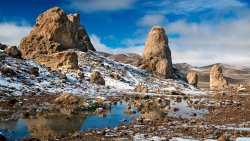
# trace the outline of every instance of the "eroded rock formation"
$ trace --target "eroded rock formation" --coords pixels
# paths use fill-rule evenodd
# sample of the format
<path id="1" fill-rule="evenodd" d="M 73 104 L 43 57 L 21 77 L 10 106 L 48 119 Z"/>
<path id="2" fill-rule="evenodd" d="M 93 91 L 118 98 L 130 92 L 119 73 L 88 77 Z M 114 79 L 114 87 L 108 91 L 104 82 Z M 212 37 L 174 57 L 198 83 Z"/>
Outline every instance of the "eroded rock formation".
<path id="1" fill-rule="evenodd" d="M 173 69 L 172 65 L 171 52 L 168 45 L 168 39 L 165 33 L 165 29 L 159 26 L 154 26 L 148 34 L 148 37 L 146 42 L 144 51 L 143 52 L 142 59 L 136 62 L 135 61 L 135 65 L 141 68 L 149 71 L 163 78 L 172 78 L 173 76 Z"/>
<path id="2" fill-rule="evenodd" d="M 186 77 L 189 84 L 195 86 L 196 87 L 198 83 L 198 77 L 197 73 L 193 72 L 189 72 Z"/>
<path id="3" fill-rule="evenodd" d="M 70 58 L 77 58 L 75 53 L 70 53 L 66 52 L 70 49 L 73 49 L 82 51 L 86 51 L 90 50 L 95 51 L 95 49 L 92 44 L 90 40 L 88 35 L 83 26 L 80 25 L 80 18 L 79 14 L 71 14 L 67 15 L 62 9 L 58 7 L 54 7 L 46 11 L 38 16 L 36 23 L 33 28 L 31 32 L 27 36 L 22 39 L 20 43 L 20 47 L 23 58 L 27 59 L 31 59 L 50 67 L 54 67 L 57 68 L 62 66 L 49 63 L 44 63 L 44 60 L 53 60 L 53 62 L 61 62 L 58 64 L 62 64 L 62 60 L 70 61 L 69 57 Z M 77 69 L 78 63 L 77 59 L 74 59 L 75 62 L 71 62 L 75 63 L 65 68 Z M 67 62 L 66 65 L 71 64 L 71 63 Z M 58 52 L 60 54 L 54 54 Z M 60 58 L 65 57 L 67 58 Z"/>
<path id="4" fill-rule="evenodd" d="M 213 66 L 210 73 L 210 89 L 213 90 L 218 90 L 225 89 L 229 87 L 227 80 L 223 77 L 222 68 L 217 64 Z"/>

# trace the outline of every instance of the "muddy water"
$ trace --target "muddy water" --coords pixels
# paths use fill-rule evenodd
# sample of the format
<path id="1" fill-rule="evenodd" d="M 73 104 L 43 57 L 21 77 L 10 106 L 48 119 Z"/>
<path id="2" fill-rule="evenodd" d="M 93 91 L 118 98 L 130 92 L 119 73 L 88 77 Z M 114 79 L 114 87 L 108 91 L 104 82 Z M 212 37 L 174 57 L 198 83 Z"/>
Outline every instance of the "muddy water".
<path id="1" fill-rule="evenodd" d="M 113 128 L 121 124 L 127 124 L 135 122 L 135 118 L 141 117 L 152 119 L 156 118 L 161 119 L 174 116 L 178 117 L 180 116 L 184 118 L 200 118 L 203 114 L 207 112 L 206 110 L 198 110 L 193 108 L 188 105 L 187 101 L 182 99 L 176 100 L 171 99 L 170 107 L 175 107 L 179 110 L 165 112 L 161 111 L 157 107 L 153 109 L 142 114 L 139 111 L 134 114 L 130 115 L 124 114 L 124 112 L 129 103 L 129 102 L 122 101 L 122 103 L 118 102 L 116 105 L 112 105 L 110 110 L 105 113 L 105 117 L 94 114 L 94 112 L 82 112 L 72 116 L 66 118 L 59 114 L 54 114 L 47 117 L 41 117 L 33 119 L 34 118 L 26 119 L 20 119 L 17 121 L 4 122 L 0 123 L 0 132 L 9 140 L 20 140 L 24 137 L 31 137 L 29 136 L 40 138 L 46 138 L 52 136 L 56 136 L 66 134 L 72 134 L 78 131 L 85 131 L 91 129 L 97 129 L 104 128 L 108 127 Z M 198 116 L 190 116 L 191 112 L 195 112 Z M 133 105 L 131 108 L 135 111 L 137 110 Z"/>

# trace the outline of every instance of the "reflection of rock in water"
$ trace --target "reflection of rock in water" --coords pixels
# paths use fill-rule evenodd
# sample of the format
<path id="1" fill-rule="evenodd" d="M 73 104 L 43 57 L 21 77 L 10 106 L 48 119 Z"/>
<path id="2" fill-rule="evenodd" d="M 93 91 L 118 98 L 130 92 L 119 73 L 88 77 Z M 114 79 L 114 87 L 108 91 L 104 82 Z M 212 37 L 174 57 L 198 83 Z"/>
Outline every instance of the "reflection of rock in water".
<path id="1" fill-rule="evenodd" d="M 41 117 L 40 117 L 36 119 L 31 119 L 25 120 L 26 123 L 30 132 L 31 137 L 44 138 L 61 135 L 72 133 L 73 133 L 80 130 L 83 123 L 86 118 L 87 118 L 88 114 L 76 115 L 73 116 L 69 118 L 69 119 L 64 116 L 59 114 L 60 115 L 53 115 L 47 118 Z"/>

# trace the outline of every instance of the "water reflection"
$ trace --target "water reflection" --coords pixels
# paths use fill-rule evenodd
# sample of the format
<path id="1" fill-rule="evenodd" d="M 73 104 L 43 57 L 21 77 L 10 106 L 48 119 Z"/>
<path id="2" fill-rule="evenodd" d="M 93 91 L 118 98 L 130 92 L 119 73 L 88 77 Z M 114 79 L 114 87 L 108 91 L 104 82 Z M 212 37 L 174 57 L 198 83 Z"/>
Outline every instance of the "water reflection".
<path id="1" fill-rule="evenodd" d="M 58 114 L 49 116 L 48 118 L 40 117 L 36 119 L 27 119 L 23 121 L 27 124 L 31 137 L 44 138 L 46 138 L 61 135 L 72 133 L 76 133 L 75 132 L 80 130 L 83 123 L 87 118 L 89 114 L 87 113 L 82 113 L 79 115 L 73 115 L 70 117 L 66 117 L 63 115 Z"/>
<path id="2" fill-rule="evenodd" d="M 140 117 L 140 116 L 146 119 L 156 120 L 158 119 L 162 120 L 168 117 L 177 116 L 181 116 L 185 118 L 199 118 L 204 113 L 208 110 L 198 110 L 188 104 L 187 99 L 177 98 L 154 98 L 156 99 L 136 100 L 129 100 L 128 102 L 122 101 L 112 105 L 110 110 L 105 113 L 106 117 L 102 117 L 97 115 L 92 112 L 81 112 L 75 115 L 74 114 L 69 117 L 65 115 L 54 113 L 36 118 L 25 119 L 11 122 L 4 122 L 0 123 L 0 130 L 8 140 L 21 140 L 24 136 L 28 136 L 40 138 L 46 138 L 54 136 L 65 135 L 76 132 L 81 130 L 85 131 L 89 129 L 95 129 L 104 128 L 108 127 L 113 128 L 122 124 L 128 124 L 135 121 L 133 119 Z M 130 115 L 124 114 L 125 109 L 129 106 L 134 111 L 139 111 L 134 114 Z M 191 112 L 197 113 L 197 117 L 190 116 Z M 170 110 L 174 108 L 179 110 Z"/>

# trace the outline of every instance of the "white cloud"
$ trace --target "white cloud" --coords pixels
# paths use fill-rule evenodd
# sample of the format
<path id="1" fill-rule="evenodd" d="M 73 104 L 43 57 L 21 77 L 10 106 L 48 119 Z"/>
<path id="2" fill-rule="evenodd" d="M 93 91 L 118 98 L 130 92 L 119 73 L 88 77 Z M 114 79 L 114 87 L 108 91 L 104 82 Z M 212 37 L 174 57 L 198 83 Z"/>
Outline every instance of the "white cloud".
<path id="1" fill-rule="evenodd" d="M 128 9 L 132 7 L 135 1 L 136 0 L 70 0 L 69 2 L 69 6 L 70 8 L 74 8 L 86 13 L 89 13 L 99 11 L 112 11 Z"/>
<path id="2" fill-rule="evenodd" d="M 145 46 L 132 46 L 124 48 L 125 47 L 113 48 L 109 47 L 103 43 L 102 43 L 100 39 L 97 35 L 93 34 L 89 36 L 91 37 L 90 38 L 93 45 L 97 51 L 109 53 L 113 54 L 126 53 L 136 53 L 141 54 L 144 47 Z"/>
<path id="3" fill-rule="evenodd" d="M 188 23 L 185 21 L 178 21 L 170 24 L 165 27 L 168 34 L 176 34 L 180 35 L 180 38 L 170 38 L 170 45 L 172 52 L 173 61 L 176 63 L 186 62 L 195 65 L 205 65 L 215 63 L 226 63 L 236 65 L 250 65 L 250 52 L 248 51 L 250 46 L 250 19 L 239 19 L 241 20 L 236 20 L 221 22 L 215 25 L 204 22 L 202 23 Z"/>
<path id="4" fill-rule="evenodd" d="M 146 15 L 140 19 L 137 23 L 137 25 L 144 26 L 150 26 L 161 25 L 161 24 L 166 22 L 166 20 L 164 16 L 165 15 L 157 14 L 148 14 Z"/>
<path id="5" fill-rule="evenodd" d="M 165 27 L 166 32 L 169 37 L 169 45 L 172 52 L 172 59 L 174 63 L 181 63 L 185 62 L 192 65 L 201 66 L 216 63 L 224 63 L 234 65 L 239 65 L 250 66 L 250 54 L 249 50 L 250 46 L 250 17 L 248 18 L 244 18 L 236 19 L 228 21 L 228 20 L 222 21 L 216 24 L 208 23 L 210 22 L 193 23 L 189 23 L 183 20 L 175 21 L 177 22 L 168 23 Z M 142 53 L 146 39 L 148 30 L 143 33 L 141 33 L 143 36 L 123 40 L 122 43 L 125 46 L 130 46 L 127 48 L 122 48 L 113 49 L 107 46 L 101 42 L 99 38 L 95 35 L 91 35 L 91 39 L 95 47 L 100 51 L 114 53 L 125 53 L 132 52 L 140 54 Z M 170 38 L 172 34 L 180 36 Z"/>
<path id="6" fill-rule="evenodd" d="M 28 25 L 17 25 L 16 23 L 8 22 L 3 22 L 5 23 L 0 23 L 0 42 L 10 45 L 19 45 L 20 40 L 29 33 L 30 30 L 31 32 L 32 27 Z"/>
<path id="7" fill-rule="evenodd" d="M 234 7 L 243 7 L 247 5 L 247 4 L 242 2 L 239 0 L 173 0 L 158 0 L 160 1 L 151 2 L 153 1 L 146 2 L 144 5 L 145 9 L 149 9 L 149 12 L 154 12 L 168 14 L 168 13 L 175 14 L 186 14 L 190 12 L 205 11 L 203 10 L 212 9 L 222 9 Z"/>

